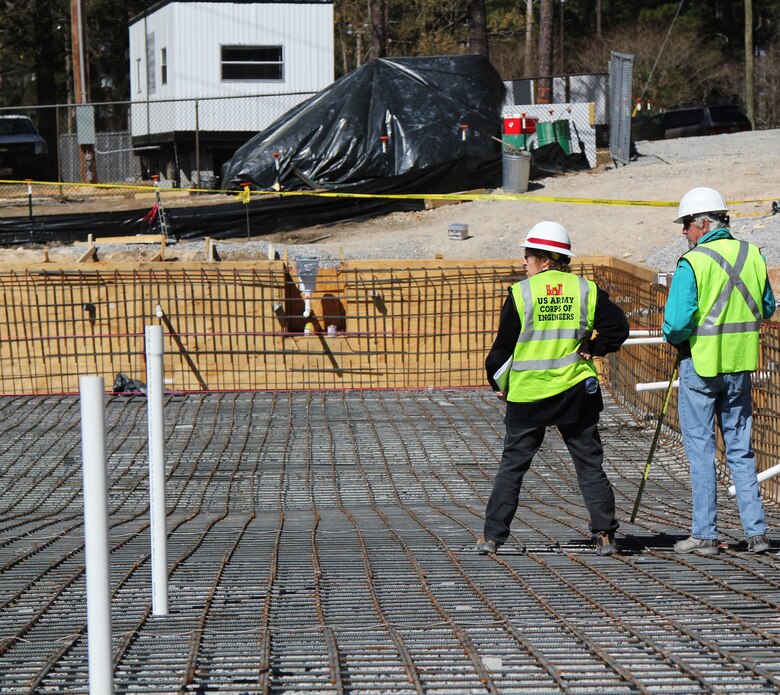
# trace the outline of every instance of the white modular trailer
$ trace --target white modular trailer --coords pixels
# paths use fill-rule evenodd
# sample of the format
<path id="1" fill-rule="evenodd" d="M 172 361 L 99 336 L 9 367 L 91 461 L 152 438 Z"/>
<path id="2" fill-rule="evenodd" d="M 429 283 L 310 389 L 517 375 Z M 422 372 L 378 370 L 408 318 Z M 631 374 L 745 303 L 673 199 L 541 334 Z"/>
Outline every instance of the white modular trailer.
<path id="1" fill-rule="evenodd" d="M 162 0 L 132 19 L 129 27 L 131 102 L 131 130 L 134 146 L 146 161 L 144 168 L 160 169 L 164 178 L 188 179 L 197 159 L 199 169 L 215 172 L 234 149 L 300 102 L 334 82 L 333 0 L 284 1 Z M 153 161 L 155 147 L 159 149 L 161 161 Z M 200 155 L 190 157 L 197 146 Z"/>

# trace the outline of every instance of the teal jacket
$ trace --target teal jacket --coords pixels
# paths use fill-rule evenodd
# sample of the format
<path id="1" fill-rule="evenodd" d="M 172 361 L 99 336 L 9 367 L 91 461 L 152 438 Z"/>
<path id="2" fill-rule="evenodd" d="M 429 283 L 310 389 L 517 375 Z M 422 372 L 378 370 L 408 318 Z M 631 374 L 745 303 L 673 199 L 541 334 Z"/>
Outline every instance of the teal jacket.
<path id="1" fill-rule="evenodd" d="M 694 316 L 698 308 L 698 296 L 695 275 L 689 262 L 682 257 L 678 262 L 673 278 L 664 312 L 663 335 L 670 344 L 679 345 L 688 340 L 694 328 Z M 764 319 L 768 319 L 774 314 L 776 306 L 768 276 L 762 299 L 762 314 Z M 698 243 L 704 243 L 718 239 L 733 238 L 728 229 L 724 228 L 717 228 L 709 232 L 700 239 Z"/>

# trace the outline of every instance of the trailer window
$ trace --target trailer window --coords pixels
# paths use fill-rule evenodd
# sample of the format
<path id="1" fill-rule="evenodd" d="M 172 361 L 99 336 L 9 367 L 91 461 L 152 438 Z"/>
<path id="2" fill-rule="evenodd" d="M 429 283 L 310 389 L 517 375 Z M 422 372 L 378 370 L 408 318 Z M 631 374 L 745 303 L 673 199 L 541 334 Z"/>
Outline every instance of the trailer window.
<path id="1" fill-rule="evenodd" d="M 281 46 L 222 46 L 221 53 L 221 66 L 222 80 L 283 80 L 283 55 Z"/>

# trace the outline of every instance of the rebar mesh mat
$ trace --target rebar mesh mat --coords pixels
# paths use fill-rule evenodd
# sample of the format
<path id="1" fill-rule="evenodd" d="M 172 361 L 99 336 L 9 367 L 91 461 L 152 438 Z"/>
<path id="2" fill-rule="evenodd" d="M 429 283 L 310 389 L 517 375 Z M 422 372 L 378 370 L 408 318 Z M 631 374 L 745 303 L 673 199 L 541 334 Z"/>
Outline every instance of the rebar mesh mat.
<path id="1" fill-rule="evenodd" d="M 656 423 L 632 419 L 611 401 L 601 419 L 607 471 L 616 487 L 623 555 L 598 558 L 591 548 L 587 519 L 568 454 L 556 431 L 550 430 L 524 485 L 511 539 L 495 557 L 479 556 L 473 549 L 501 452 L 503 405 L 485 389 L 218 394 L 165 397 L 170 616 L 152 616 L 145 397 L 110 397 L 107 412 L 113 639 L 116 693 L 545 692 L 604 693 L 777 692 L 780 687 L 780 579 L 776 546 L 763 557 L 746 553 L 734 504 L 721 488 L 721 554 L 714 557 L 678 556 L 670 547 L 689 533 L 690 495 L 686 461 L 677 442 L 668 440 L 658 449 L 636 524 L 627 523 Z M 0 398 L 0 591 L 0 693 L 88 691 L 79 404 L 75 397 Z M 778 509 L 766 506 L 771 527 L 778 527 Z"/>

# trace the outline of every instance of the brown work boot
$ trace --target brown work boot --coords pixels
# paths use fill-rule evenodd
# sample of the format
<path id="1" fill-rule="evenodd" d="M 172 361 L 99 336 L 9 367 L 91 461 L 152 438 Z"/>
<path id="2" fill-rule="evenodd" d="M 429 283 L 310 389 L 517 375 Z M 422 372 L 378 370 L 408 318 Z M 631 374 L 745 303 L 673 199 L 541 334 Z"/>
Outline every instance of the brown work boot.
<path id="1" fill-rule="evenodd" d="M 618 547 L 614 539 L 614 533 L 603 531 L 594 535 L 594 540 L 597 554 L 601 556 L 606 556 L 614 554 L 618 552 Z"/>

